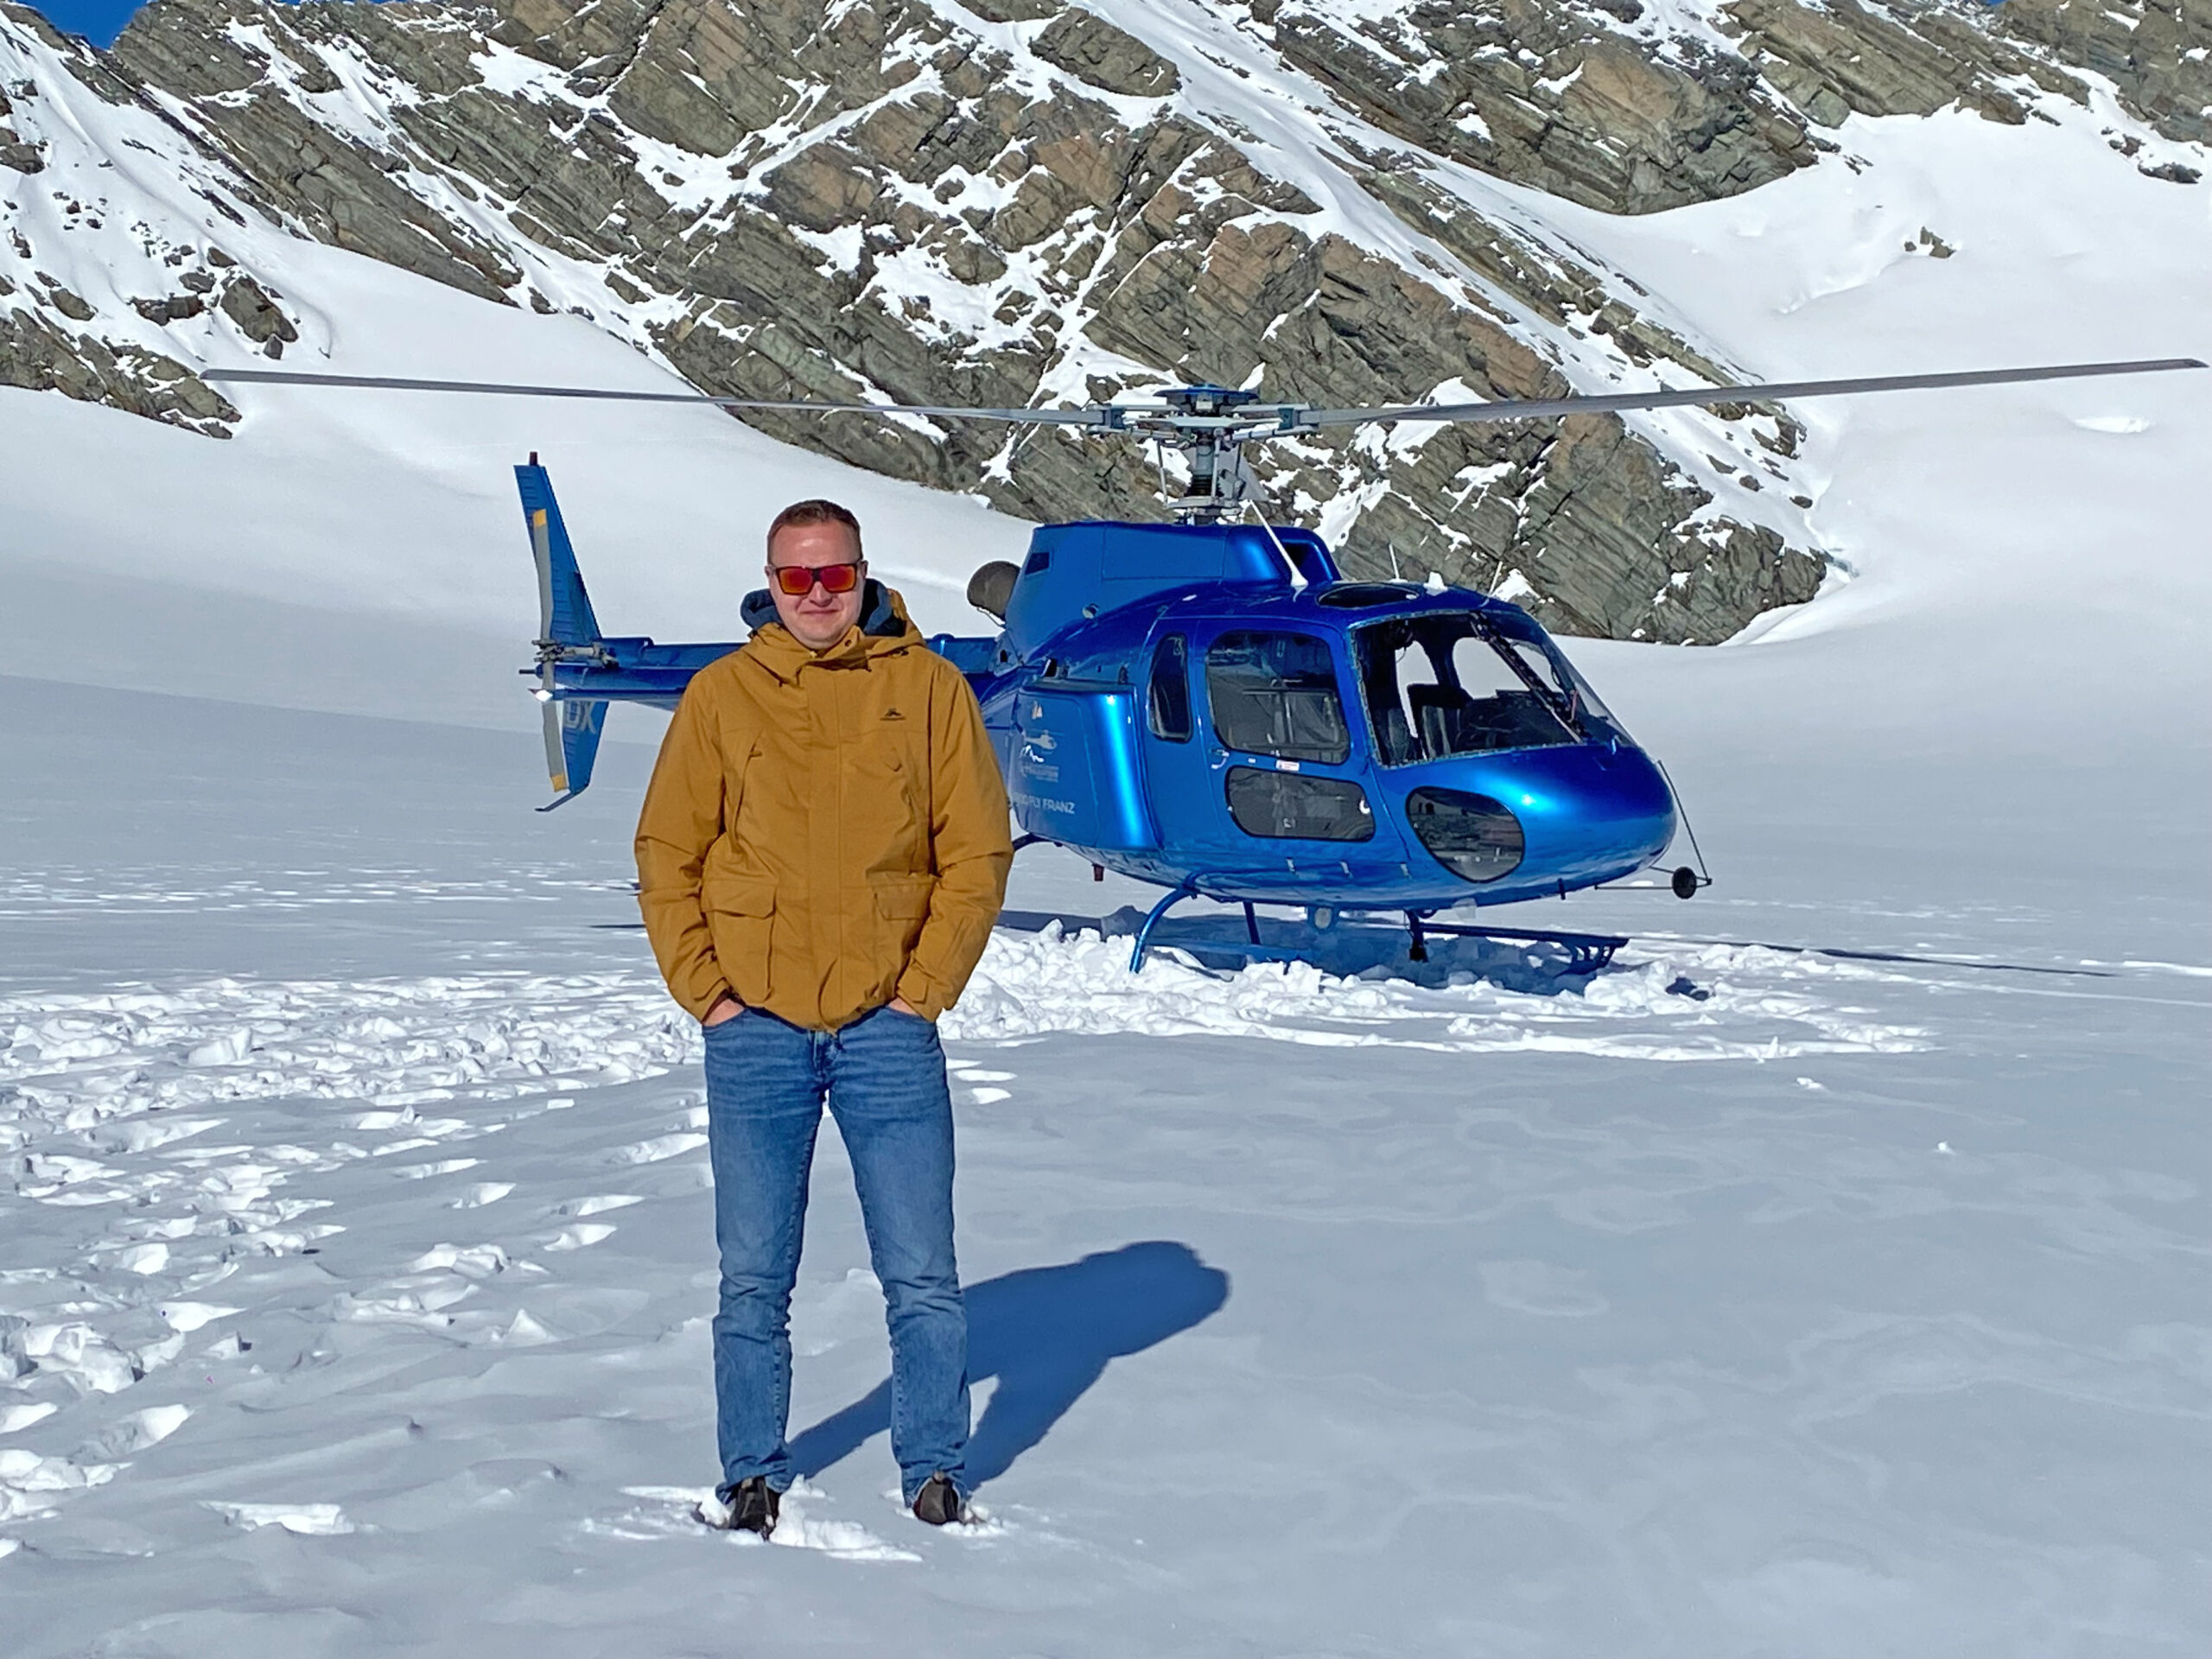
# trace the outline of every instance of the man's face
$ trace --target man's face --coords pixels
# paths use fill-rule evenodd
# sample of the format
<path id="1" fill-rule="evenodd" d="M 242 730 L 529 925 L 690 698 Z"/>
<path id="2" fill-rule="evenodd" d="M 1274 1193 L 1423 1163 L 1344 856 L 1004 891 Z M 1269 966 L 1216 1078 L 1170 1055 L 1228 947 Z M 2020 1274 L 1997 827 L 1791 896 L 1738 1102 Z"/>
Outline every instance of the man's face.
<path id="1" fill-rule="evenodd" d="M 835 522 L 817 524 L 788 525 L 777 534 L 769 550 L 769 588 L 780 622 L 803 645 L 817 652 L 835 644 L 860 620 L 866 569 L 849 592 L 833 594 L 817 581 L 803 596 L 785 594 L 775 573 L 784 569 L 807 569 L 861 562 L 857 538 L 847 526 Z"/>

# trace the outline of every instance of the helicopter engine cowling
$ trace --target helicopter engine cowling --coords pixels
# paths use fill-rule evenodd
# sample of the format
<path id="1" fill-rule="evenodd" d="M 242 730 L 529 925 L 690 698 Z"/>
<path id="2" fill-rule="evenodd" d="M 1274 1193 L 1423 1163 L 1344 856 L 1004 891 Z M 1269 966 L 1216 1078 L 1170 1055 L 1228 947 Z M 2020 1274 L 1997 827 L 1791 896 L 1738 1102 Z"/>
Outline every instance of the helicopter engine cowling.
<path id="1" fill-rule="evenodd" d="M 1039 527 L 1007 604 L 1001 648 L 1003 665 L 1028 661 L 1061 629 L 1150 597 L 1205 588 L 1288 592 L 1294 585 L 1287 556 L 1303 581 L 1318 584 L 1336 581 L 1338 572 L 1325 543 L 1312 531 L 1294 527 L 1243 524 L 1188 525 L 1089 521 Z"/>

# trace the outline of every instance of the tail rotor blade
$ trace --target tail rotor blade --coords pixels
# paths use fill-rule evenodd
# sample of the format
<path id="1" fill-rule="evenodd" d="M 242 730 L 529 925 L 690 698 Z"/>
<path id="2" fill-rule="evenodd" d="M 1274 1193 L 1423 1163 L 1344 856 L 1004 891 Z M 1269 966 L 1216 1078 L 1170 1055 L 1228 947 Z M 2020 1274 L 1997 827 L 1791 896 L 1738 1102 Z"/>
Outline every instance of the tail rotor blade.
<path id="1" fill-rule="evenodd" d="M 571 794 L 563 736 L 563 702 L 549 697 L 541 703 L 542 726 L 547 769 L 550 781 L 558 798 L 553 804 L 557 805 Z"/>
<path id="2" fill-rule="evenodd" d="M 550 779 L 557 798 L 537 810 L 549 812 L 580 794 L 589 786 L 608 703 L 602 700 L 571 697 L 548 699 L 543 705 L 543 734 Z"/>

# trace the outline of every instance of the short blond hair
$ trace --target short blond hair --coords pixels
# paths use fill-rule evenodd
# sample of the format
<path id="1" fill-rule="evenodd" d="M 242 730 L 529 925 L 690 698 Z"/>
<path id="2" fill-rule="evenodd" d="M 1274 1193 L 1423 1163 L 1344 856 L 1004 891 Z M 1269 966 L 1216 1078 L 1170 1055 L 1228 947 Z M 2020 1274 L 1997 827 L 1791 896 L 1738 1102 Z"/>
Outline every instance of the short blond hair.
<path id="1" fill-rule="evenodd" d="M 772 520 L 767 531 L 765 547 L 772 559 L 774 537 L 785 528 L 809 527 L 833 523 L 842 524 L 852 533 L 856 552 L 861 551 L 861 533 L 859 521 L 849 509 L 830 499 L 816 498 L 802 500 L 784 508 Z"/>

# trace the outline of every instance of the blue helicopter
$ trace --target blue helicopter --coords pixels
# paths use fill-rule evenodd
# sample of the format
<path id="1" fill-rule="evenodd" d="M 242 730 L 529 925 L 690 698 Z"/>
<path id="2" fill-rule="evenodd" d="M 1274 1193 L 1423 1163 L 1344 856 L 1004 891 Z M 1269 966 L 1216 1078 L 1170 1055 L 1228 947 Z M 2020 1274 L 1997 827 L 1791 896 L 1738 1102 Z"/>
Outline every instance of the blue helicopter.
<path id="1" fill-rule="evenodd" d="M 1309 530 L 1268 523 L 1243 446 L 1374 422 L 1500 420 L 2204 367 L 2191 359 L 1635 392 L 1550 400 L 1337 409 L 1262 402 L 1255 392 L 1206 385 L 1173 388 L 1150 403 L 1052 410 L 827 404 L 254 371 L 208 372 L 207 379 L 717 404 L 728 408 L 1001 421 L 1142 437 L 1184 453 L 1190 481 L 1166 523 L 1084 522 L 1038 527 L 1023 561 L 987 563 L 969 583 L 969 601 L 1001 626 L 989 636 L 935 635 L 927 644 L 961 668 L 980 698 L 1025 845 L 1045 842 L 1166 891 L 1136 934 L 1133 969 L 1166 911 L 1193 896 L 1242 906 L 1251 947 L 1261 945 L 1255 906 L 1294 906 L 1324 929 L 1344 912 L 1402 916 L 1416 961 L 1430 932 L 1553 942 L 1568 948 L 1572 970 L 1601 968 L 1624 938 L 1436 923 L 1439 912 L 1557 896 L 1628 877 L 1662 859 L 1682 820 L 1663 767 L 1635 742 L 1541 625 L 1518 607 L 1467 588 L 1345 578 L 1325 542 Z M 693 674 L 738 643 L 671 644 L 601 633 L 546 470 L 535 456 L 515 470 L 538 578 L 542 615 L 535 677 L 556 808 L 588 786 L 607 707 L 620 701 L 673 709 Z M 1668 885 L 1685 899 L 1710 882 L 1701 862 L 1673 870 Z"/>

